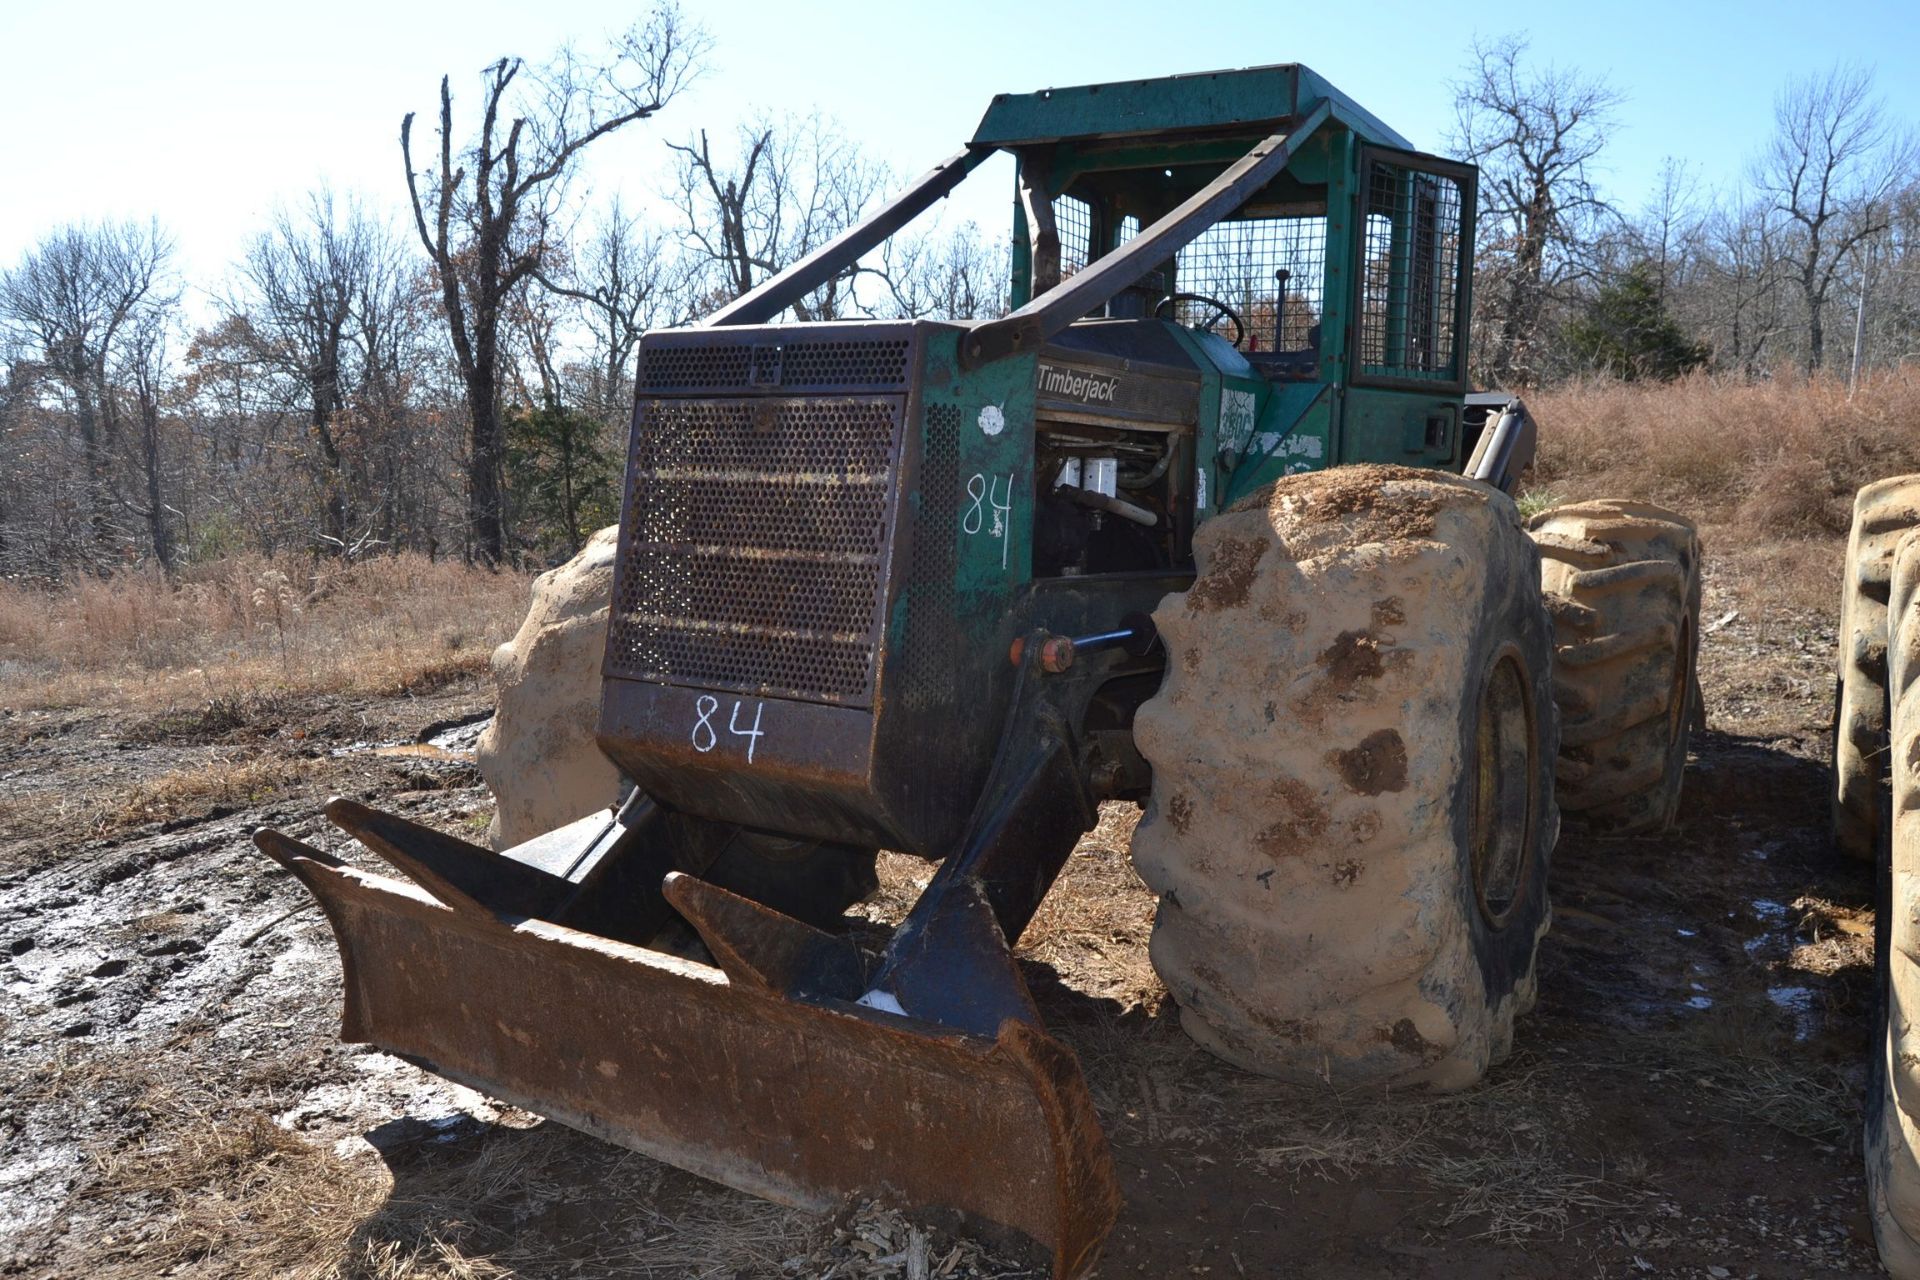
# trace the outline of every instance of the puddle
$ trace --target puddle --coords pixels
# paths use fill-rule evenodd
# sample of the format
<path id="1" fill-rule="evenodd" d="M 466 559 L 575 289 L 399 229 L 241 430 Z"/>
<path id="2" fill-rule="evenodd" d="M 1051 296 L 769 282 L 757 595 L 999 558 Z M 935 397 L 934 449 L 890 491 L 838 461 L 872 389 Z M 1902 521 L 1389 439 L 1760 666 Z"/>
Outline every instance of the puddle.
<path id="1" fill-rule="evenodd" d="M 421 758 L 466 763 L 474 759 L 472 751 L 452 751 L 430 742 L 426 743 L 409 743 L 374 746 L 368 749 L 372 755 L 387 757 Z"/>
<path id="2" fill-rule="evenodd" d="M 402 743 L 385 743 L 353 742 L 333 749 L 330 754 L 336 757 L 364 754 L 380 756 L 434 760 L 465 764 L 473 763 L 478 739 L 492 721 L 491 715 L 470 722 L 446 727 L 422 741 Z"/>
<path id="3" fill-rule="evenodd" d="M 1784 923 L 1788 914 L 1788 908 L 1779 902 L 1768 899 L 1755 899 L 1750 904 L 1754 917 L 1764 924 L 1774 925 Z"/>
<path id="4" fill-rule="evenodd" d="M 1767 996 L 1774 1005 L 1792 1016 L 1795 1041 L 1807 1041 L 1818 1031 L 1820 1019 L 1815 1002 L 1815 994 L 1810 988 L 1802 986 L 1782 986 L 1768 988 Z"/>

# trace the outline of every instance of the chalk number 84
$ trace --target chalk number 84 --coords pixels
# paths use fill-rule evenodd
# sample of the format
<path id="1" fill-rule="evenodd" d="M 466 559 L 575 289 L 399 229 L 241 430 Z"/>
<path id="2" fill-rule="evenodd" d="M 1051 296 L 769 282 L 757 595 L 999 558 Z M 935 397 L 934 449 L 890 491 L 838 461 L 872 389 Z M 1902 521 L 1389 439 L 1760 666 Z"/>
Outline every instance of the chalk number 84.
<path id="1" fill-rule="evenodd" d="M 711 752 L 719 743 L 719 735 L 712 718 L 719 710 L 720 700 L 711 695 L 701 695 L 695 702 L 697 717 L 691 733 L 691 741 L 696 751 L 703 753 Z M 754 702 L 751 726 L 741 727 L 742 700 L 734 699 L 728 720 L 727 731 L 731 736 L 747 738 L 746 757 L 749 764 L 753 762 L 758 739 L 764 735 L 760 727 L 765 703 Z"/>

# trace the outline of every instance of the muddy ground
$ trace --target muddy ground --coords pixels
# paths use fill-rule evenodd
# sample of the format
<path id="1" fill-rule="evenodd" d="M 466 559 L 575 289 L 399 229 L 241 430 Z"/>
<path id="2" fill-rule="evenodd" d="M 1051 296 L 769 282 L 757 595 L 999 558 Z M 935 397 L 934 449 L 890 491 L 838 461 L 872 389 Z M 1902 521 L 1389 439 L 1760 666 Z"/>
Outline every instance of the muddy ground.
<path id="1" fill-rule="evenodd" d="M 1542 946 L 1540 1007 L 1520 1025 L 1517 1052 L 1474 1091 L 1449 1097 L 1350 1095 L 1276 1085 L 1220 1066 L 1185 1041 L 1144 960 L 1151 905 L 1124 863 L 1129 813 L 1114 809 L 1081 848 L 1025 947 L 1029 978 L 1053 1027 L 1083 1058 L 1127 1194 L 1100 1275 L 1373 1277 L 1876 1276 L 1856 1147 L 1872 967 L 1867 875 L 1828 851 L 1822 790 L 1832 629 L 1820 616 L 1744 618 L 1724 583 L 1709 581 L 1705 672 L 1712 729 L 1698 739 L 1678 830 L 1655 839 L 1599 840 L 1568 831 L 1555 854 L 1555 928 Z M 246 832 L 267 823 L 344 853 L 316 818 L 325 794 L 360 796 L 469 835 L 484 829 L 489 800 L 470 764 L 434 753 L 376 755 L 367 745 L 415 742 L 489 710 L 486 687 L 472 680 L 414 698 L 210 706 L 133 719 L 102 709 L 0 711 L 0 1275 L 904 1276 L 917 1253 L 940 1275 L 1011 1275 L 960 1242 L 935 1237 L 923 1247 L 885 1213 L 823 1223 L 724 1190 L 444 1083 L 378 1053 L 333 1040 L 341 980 L 329 932 L 299 886 L 252 849 Z M 889 856 L 883 914 L 926 868 Z"/>

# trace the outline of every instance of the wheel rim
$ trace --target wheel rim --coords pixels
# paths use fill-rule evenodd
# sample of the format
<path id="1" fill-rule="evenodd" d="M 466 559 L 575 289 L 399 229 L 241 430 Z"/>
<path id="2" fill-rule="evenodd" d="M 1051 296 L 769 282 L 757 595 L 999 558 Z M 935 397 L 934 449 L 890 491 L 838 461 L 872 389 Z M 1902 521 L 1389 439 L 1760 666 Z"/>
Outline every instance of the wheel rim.
<path id="1" fill-rule="evenodd" d="M 1531 848 L 1538 804 L 1536 722 L 1530 686 L 1518 651 L 1510 646 L 1499 654 L 1482 682 L 1475 739 L 1473 824 L 1470 847 L 1473 890 L 1479 911 L 1491 928 L 1503 928 L 1528 886 Z"/>

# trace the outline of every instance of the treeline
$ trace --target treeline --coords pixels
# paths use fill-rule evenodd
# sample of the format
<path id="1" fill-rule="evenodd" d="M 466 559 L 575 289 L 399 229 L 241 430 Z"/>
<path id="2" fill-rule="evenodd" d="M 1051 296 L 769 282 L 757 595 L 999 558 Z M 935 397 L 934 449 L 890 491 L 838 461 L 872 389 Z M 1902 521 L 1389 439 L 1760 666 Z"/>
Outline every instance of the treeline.
<path id="1" fill-rule="evenodd" d="M 319 191 L 278 215 L 245 246 L 192 325 L 173 241 L 157 224 L 83 224 L 54 229 L 0 276 L 0 574 L 50 580 L 147 564 L 167 573 L 238 550 L 352 559 L 403 548 L 493 565 L 551 563 L 615 516 L 638 340 L 648 328 L 687 323 L 746 291 L 844 229 L 900 182 L 825 119 L 766 116 L 718 135 L 674 119 L 671 110 L 710 53 L 707 35 L 664 6 L 589 57 L 569 50 L 540 65 L 503 58 L 466 94 L 444 79 L 427 115 L 404 121 L 407 211 L 397 227 L 352 196 Z M 1782 90 L 1768 139 L 1735 190 L 1701 191 L 1684 163 L 1671 163 L 1649 208 L 1625 212 L 1608 201 L 1595 176 L 1622 100 L 1605 82 L 1529 62 L 1522 39 L 1475 47 L 1458 86 L 1454 151 L 1482 166 L 1474 323 L 1475 374 L 1485 383 L 1537 385 L 1585 374 L 1664 379 L 1701 367 L 1746 377 L 1903 360 L 1920 347 L 1920 177 L 1910 136 L 1885 116 L 1864 73 L 1843 68 Z M 825 285 L 793 308 L 799 319 L 995 315 L 1006 309 L 1010 255 L 1003 234 L 964 225 L 906 236 Z M 658 129 L 668 149 L 662 198 L 648 216 L 586 198 L 576 180 L 580 158 L 599 138 L 633 125 Z"/>
<path id="2" fill-rule="evenodd" d="M 1524 38 L 1475 45 L 1456 94 L 1455 151 L 1481 165 L 1473 355 L 1482 382 L 1526 386 L 1595 374 L 1627 378 L 1670 378 L 1697 368 L 1757 379 L 1785 370 L 1851 374 L 1854 367 L 1902 362 L 1920 351 L 1920 164 L 1912 124 L 1889 117 L 1866 71 L 1845 65 L 1784 85 L 1752 139 L 1728 139 L 1730 148 L 1753 148 L 1740 180 L 1720 190 L 1703 189 L 1690 162 L 1669 158 L 1645 207 L 1629 210 L 1607 198 L 1596 177 L 1625 99 L 1607 81 L 1563 69 L 1529 65 Z"/>

